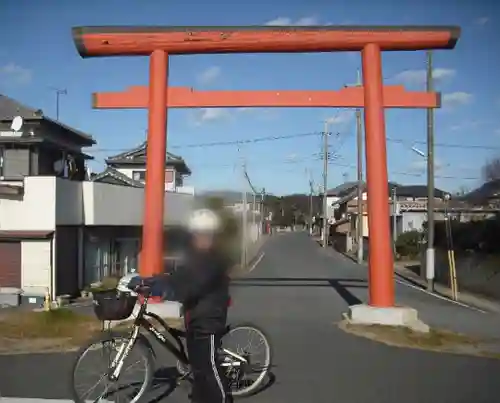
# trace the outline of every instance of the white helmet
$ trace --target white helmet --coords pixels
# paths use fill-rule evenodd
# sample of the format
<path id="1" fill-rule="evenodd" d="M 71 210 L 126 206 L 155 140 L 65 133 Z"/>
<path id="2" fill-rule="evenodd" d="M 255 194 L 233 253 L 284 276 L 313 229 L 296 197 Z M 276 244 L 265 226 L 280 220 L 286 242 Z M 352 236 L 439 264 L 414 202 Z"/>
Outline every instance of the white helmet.
<path id="1" fill-rule="evenodd" d="M 207 209 L 200 209 L 192 212 L 188 220 L 188 231 L 196 233 L 215 233 L 220 229 L 221 225 L 221 221 L 219 217 L 216 213 L 211 210 Z"/>

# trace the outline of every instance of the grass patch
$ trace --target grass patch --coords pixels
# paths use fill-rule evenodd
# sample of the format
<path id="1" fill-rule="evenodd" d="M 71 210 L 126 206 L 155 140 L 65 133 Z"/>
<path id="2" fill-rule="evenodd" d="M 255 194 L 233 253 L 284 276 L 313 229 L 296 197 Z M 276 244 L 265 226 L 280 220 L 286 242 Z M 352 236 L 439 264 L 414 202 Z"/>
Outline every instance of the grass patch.
<path id="1" fill-rule="evenodd" d="M 30 311 L 10 311 L 0 315 L 0 353 L 8 354 L 44 352 L 71 351 L 83 345 L 89 340 L 99 334 L 102 329 L 102 323 L 93 316 L 82 314 L 66 308 L 61 308 L 55 310 L 38 312 Z M 164 321 L 170 326 L 177 329 L 183 329 L 183 319 L 168 318 Z M 132 326 L 134 320 L 127 320 L 116 325 L 113 330 L 120 331 L 128 331 Z"/>
<path id="2" fill-rule="evenodd" d="M 439 348 L 459 345 L 476 346 L 480 344 L 479 341 L 468 336 L 443 330 L 432 329 L 427 333 L 417 332 L 405 327 L 388 326 L 380 325 L 361 325 L 345 324 L 344 327 L 345 330 L 355 334 L 376 337 L 388 342 L 416 347 Z"/>
<path id="3" fill-rule="evenodd" d="M 464 354 L 494 358 L 500 358 L 499 350 L 500 340 L 483 340 L 466 335 L 445 330 L 437 329 L 432 329 L 427 333 L 417 332 L 405 327 L 377 325 L 357 325 L 342 321 L 338 326 L 343 330 L 348 333 L 386 344 L 390 346 L 412 348 L 440 352 Z"/>
<path id="4" fill-rule="evenodd" d="M 69 309 L 60 308 L 55 310 L 39 312 L 30 311 L 28 312 L 13 312 L 0 319 L 0 338 L 17 339 L 71 338 L 76 338 L 80 339 L 84 336 L 88 337 L 101 326 L 100 322 L 94 317 L 77 313 Z"/>

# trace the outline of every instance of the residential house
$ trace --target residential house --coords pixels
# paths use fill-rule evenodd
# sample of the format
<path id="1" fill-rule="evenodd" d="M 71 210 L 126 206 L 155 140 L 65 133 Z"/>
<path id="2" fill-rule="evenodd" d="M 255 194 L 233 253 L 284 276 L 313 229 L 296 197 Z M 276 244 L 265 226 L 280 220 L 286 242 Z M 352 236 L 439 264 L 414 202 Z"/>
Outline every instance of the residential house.
<path id="1" fill-rule="evenodd" d="M 62 294 L 76 295 L 86 284 L 114 271 L 120 273 L 135 269 L 139 238 L 143 215 L 143 188 L 87 181 L 85 171 L 85 160 L 91 158 L 82 152 L 82 148 L 96 144 L 91 136 L 48 117 L 40 110 L 29 108 L 10 98 L 0 96 L 0 142 L 2 175 L 0 179 L 0 293 L 20 294 L 23 302 L 40 304 L 47 290 L 53 298 Z M 193 196 L 168 192 L 166 196 L 164 224 L 168 230 L 182 225 L 190 211 Z M 23 117 L 23 127 L 18 131 L 11 131 L 11 124 L 15 116 Z M 126 245 L 112 250 L 106 249 L 112 239 L 116 245 Z M 134 238 L 136 243 L 120 242 L 127 238 Z"/>
<path id="2" fill-rule="evenodd" d="M 332 225 L 332 230 L 344 233 L 355 231 L 356 220 L 353 219 L 353 214 L 357 214 L 358 186 L 358 182 L 346 182 L 332 189 L 327 192 L 327 204 L 329 208 L 329 220 Z M 368 237 L 369 232 L 367 210 L 367 196 L 366 183 L 363 181 L 361 192 L 362 196 L 363 220 L 363 236 Z M 397 184 L 389 182 L 389 188 L 391 189 Z"/>
<path id="3" fill-rule="evenodd" d="M 50 272 L 50 267 L 57 265 L 61 267 L 76 268 L 78 263 L 77 245 L 80 227 L 73 222 L 72 217 L 59 213 L 56 221 L 56 212 L 49 208 L 54 205 L 56 196 L 50 187 L 57 180 L 75 182 L 85 179 L 85 160 L 92 158 L 83 152 L 81 148 L 95 145 L 95 140 L 89 135 L 48 117 L 41 110 L 30 108 L 4 95 L 0 96 L 0 289 L 24 289 L 29 296 L 31 291 L 43 295 L 45 291 L 37 286 L 45 287 L 51 283 L 59 288 L 63 294 L 77 282 L 76 276 Z M 18 115 L 23 121 L 22 127 L 18 132 L 11 129 L 12 120 Z M 42 181 L 28 183 L 29 178 L 38 178 Z M 60 197 L 71 204 L 72 200 L 61 194 Z M 46 184 L 44 179 L 50 179 Z"/>
<path id="4" fill-rule="evenodd" d="M 24 177 L 29 176 L 52 176 L 75 180 L 83 180 L 86 174 L 85 169 L 85 160 L 93 158 L 82 152 L 82 147 L 89 147 L 96 144 L 95 140 L 89 135 L 66 125 L 47 116 L 41 110 L 29 108 L 6 96 L 0 94 L 0 178 L 2 184 L 21 185 Z M 20 116 L 23 120 L 23 128 L 19 131 L 11 131 L 11 122 L 15 116 Z"/>
<path id="5" fill-rule="evenodd" d="M 145 182 L 146 174 L 147 142 L 143 142 L 140 146 L 114 156 L 111 156 L 106 159 L 106 169 L 101 173 L 95 176 L 93 180 L 97 182 L 109 183 L 137 187 L 143 187 Z M 187 176 L 191 175 L 191 172 L 183 158 L 168 152 L 166 153 L 165 174 L 165 191 L 188 193 L 194 194 L 194 188 L 184 186 L 184 181 Z"/>
<path id="6" fill-rule="evenodd" d="M 426 185 L 407 185 L 403 186 L 395 186 L 391 188 L 391 207 L 390 211 L 392 223 L 391 228 L 392 230 L 396 229 L 396 238 L 400 233 L 416 230 L 423 231 L 423 226 L 427 219 L 427 211 L 428 189 Z M 434 192 L 434 198 L 436 207 L 443 205 L 447 192 L 435 187 Z M 444 220 L 444 211 L 435 213 L 435 220 L 438 221 Z"/>
<path id="7" fill-rule="evenodd" d="M 390 228 L 394 238 L 402 233 L 414 230 L 422 231 L 427 220 L 427 212 L 428 190 L 426 185 L 401 185 L 389 182 L 389 188 Z M 496 193 L 494 184 L 488 184 L 461 198 L 448 200 L 448 193 L 438 188 L 434 188 L 434 221 L 443 221 L 447 215 L 450 219 L 462 221 L 476 220 L 490 217 L 499 210 L 490 204 L 495 200 Z M 340 191 L 332 192 L 334 216 L 332 222 L 330 235 L 342 243 L 346 242 L 346 249 L 350 250 L 355 247 L 354 243 L 356 238 L 358 209 L 358 191 L 357 184 L 350 184 L 340 187 Z M 369 237 L 366 184 L 363 184 L 362 194 L 363 230 L 363 237 Z M 470 200 L 483 201 L 483 206 L 472 206 Z"/>
<path id="8" fill-rule="evenodd" d="M 395 228 L 398 234 L 415 229 L 421 230 L 424 223 L 427 220 L 426 209 L 421 207 L 427 202 L 427 187 L 418 185 L 403 186 L 392 182 L 388 182 L 389 192 L 388 197 L 390 205 L 391 224 L 390 227 L 392 232 Z M 356 238 L 358 222 L 358 186 L 357 182 L 352 182 L 336 188 L 341 190 L 330 193 L 335 200 L 332 207 L 334 211 L 331 228 L 331 236 L 338 238 L 339 235 L 345 239 L 346 245 L 346 249 L 349 250 L 355 247 L 354 243 Z M 362 233 L 365 238 L 369 237 L 368 215 L 367 202 L 368 196 L 365 182 L 362 184 L 362 202 L 361 206 L 363 214 L 363 218 L 362 222 L 363 228 Z M 439 189 L 434 190 L 435 199 L 438 203 L 444 199 L 445 192 Z"/>

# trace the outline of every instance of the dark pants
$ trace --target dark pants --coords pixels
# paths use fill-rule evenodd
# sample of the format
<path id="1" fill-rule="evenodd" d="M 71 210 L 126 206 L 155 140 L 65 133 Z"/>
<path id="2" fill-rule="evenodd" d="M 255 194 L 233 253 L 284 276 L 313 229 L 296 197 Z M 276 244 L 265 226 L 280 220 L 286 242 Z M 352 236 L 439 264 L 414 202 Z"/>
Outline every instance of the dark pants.
<path id="1" fill-rule="evenodd" d="M 227 380 L 220 366 L 219 357 L 217 352 L 221 344 L 221 340 L 220 336 L 209 334 L 188 333 L 187 338 L 187 347 L 190 364 L 194 379 L 191 399 L 193 403 L 229 403 L 232 401 L 227 392 L 228 390 Z"/>

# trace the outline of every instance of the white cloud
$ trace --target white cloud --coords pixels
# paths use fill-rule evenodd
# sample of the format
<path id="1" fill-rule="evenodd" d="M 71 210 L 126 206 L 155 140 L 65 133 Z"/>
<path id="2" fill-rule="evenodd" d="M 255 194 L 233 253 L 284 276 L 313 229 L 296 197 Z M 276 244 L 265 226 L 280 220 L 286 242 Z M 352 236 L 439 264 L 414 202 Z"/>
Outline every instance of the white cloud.
<path id="1" fill-rule="evenodd" d="M 215 122 L 227 119 L 230 117 L 230 113 L 228 109 L 222 108 L 203 108 L 196 111 L 194 115 L 194 119 L 193 123 L 197 126 L 200 126 L 204 124 L 209 123 Z"/>
<path id="2" fill-rule="evenodd" d="M 212 66 L 207 69 L 198 75 L 197 79 L 200 84 L 205 85 L 212 83 L 219 78 L 219 77 L 221 73 L 221 69 L 217 66 Z"/>
<path id="3" fill-rule="evenodd" d="M 195 111 L 191 116 L 191 123 L 196 126 L 200 126 L 205 124 L 229 120 L 235 118 L 237 114 L 254 114 L 255 119 L 264 120 L 273 120 L 276 116 L 276 108 L 261 108 L 241 107 L 239 108 L 202 108 Z"/>
<path id="4" fill-rule="evenodd" d="M 458 91 L 459 92 L 455 92 L 444 94 L 442 96 L 442 105 L 445 107 L 454 107 L 468 104 L 472 102 L 473 96 L 472 94 L 466 92 L 462 92 Z"/>
<path id="5" fill-rule="evenodd" d="M 333 116 L 326 119 L 327 123 L 334 126 L 338 126 L 346 124 L 351 122 L 355 116 L 355 112 L 353 111 L 347 110 L 343 110 Z"/>
<path id="6" fill-rule="evenodd" d="M 425 69 L 420 69 L 418 70 L 406 70 L 399 73 L 392 77 L 392 80 L 406 84 L 416 85 L 420 85 L 425 84 L 426 80 L 426 74 L 427 74 Z M 456 71 L 454 69 L 442 68 L 434 68 L 433 71 L 433 79 L 439 81 L 453 78 L 456 74 Z"/>
<path id="7" fill-rule="evenodd" d="M 305 17 L 301 18 L 294 23 L 293 25 L 302 26 L 309 26 L 318 25 L 319 23 L 317 17 L 312 16 L 310 17 Z"/>
<path id="8" fill-rule="evenodd" d="M 474 24 L 483 26 L 489 22 L 489 18 L 487 17 L 479 17 L 475 19 L 474 20 Z"/>
<path id="9" fill-rule="evenodd" d="M 473 130 L 474 130 L 481 126 L 482 122 L 481 122 L 477 120 L 469 120 L 451 126 L 450 129 L 452 131 Z"/>
<path id="10" fill-rule="evenodd" d="M 0 81 L 4 83 L 9 84 L 25 85 L 32 81 L 32 71 L 16 64 L 11 62 L 0 67 Z"/>
<path id="11" fill-rule="evenodd" d="M 303 26 L 318 25 L 319 23 L 317 17 L 313 16 L 303 17 L 295 21 L 288 17 L 278 17 L 272 20 L 265 23 L 265 25 L 272 26 Z"/>

